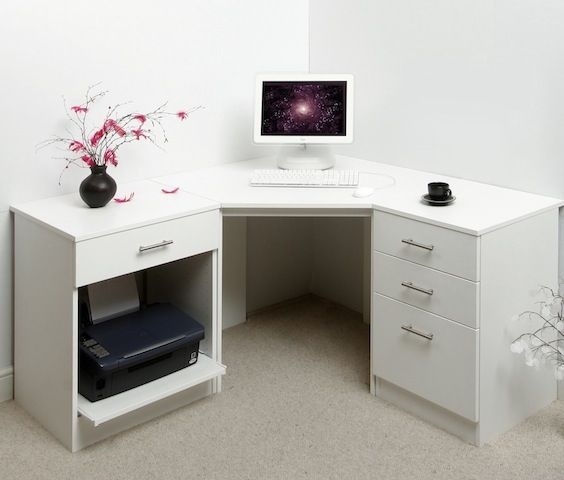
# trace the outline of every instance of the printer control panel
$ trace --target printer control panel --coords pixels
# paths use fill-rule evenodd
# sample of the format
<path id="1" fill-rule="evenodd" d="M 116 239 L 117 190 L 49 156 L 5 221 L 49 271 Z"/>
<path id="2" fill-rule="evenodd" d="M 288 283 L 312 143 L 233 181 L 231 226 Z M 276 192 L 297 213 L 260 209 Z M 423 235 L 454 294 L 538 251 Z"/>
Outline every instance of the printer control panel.
<path id="1" fill-rule="evenodd" d="M 103 358 L 109 356 L 110 354 L 105 348 L 94 339 L 84 334 L 81 339 L 81 344 L 97 358 Z"/>

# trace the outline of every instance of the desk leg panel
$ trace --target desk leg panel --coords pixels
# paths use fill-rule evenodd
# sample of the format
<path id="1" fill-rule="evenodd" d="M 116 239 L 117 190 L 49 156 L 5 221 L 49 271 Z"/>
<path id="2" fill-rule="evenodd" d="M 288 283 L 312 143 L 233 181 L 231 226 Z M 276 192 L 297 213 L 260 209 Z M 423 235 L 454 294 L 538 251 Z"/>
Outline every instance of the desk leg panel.
<path id="1" fill-rule="evenodd" d="M 74 287 L 74 243 L 37 224 L 17 215 L 15 219 L 15 263 L 14 282 L 15 292 L 14 305 L 15 321 L 14 366 L 15 400 L 21 405 L 68 448 L 72 450 L 72 441 L 76 418 L 77 358 L 76 354 L 77 316 L 77 291 Z"/>

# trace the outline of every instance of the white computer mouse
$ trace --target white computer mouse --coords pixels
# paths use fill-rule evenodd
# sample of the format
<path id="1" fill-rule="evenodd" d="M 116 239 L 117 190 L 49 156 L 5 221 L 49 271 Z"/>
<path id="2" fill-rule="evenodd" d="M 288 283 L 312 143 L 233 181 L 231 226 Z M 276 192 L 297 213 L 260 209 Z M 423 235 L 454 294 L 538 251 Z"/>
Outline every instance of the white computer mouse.
<path id="1" fill-rule="evenodd" d="M 359 187 L 354 190 L 352 195 L 355 197 L 360 198 L 366 197 L 372 195 L 375 191 L 376 190 L 372 187 Z"/>

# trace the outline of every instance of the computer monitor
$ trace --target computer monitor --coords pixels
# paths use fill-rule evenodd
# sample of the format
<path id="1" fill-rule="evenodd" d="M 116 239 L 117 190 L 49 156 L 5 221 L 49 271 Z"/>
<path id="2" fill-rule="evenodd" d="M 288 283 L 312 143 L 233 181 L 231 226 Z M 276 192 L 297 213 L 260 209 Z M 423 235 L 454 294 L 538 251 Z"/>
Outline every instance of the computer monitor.
<path id="1" fill-rule="evenodd" d="M 256 83 L 254 141 L 260 144 L 282 144 L 278 158 L 278 167 L 289 169 L 325 169 L 334 166 L 334 157 L 329 145 L 336 144 L 351 143 L 353 138 L 353 76 L 344 74 L 278 74 L 259 74 Z"/>

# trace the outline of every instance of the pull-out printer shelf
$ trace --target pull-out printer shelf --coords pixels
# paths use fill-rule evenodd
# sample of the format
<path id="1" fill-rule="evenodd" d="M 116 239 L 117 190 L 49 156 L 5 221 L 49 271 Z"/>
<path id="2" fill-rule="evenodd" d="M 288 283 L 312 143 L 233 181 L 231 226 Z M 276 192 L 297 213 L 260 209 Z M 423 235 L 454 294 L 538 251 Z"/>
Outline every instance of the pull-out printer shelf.
<path id="1" fill-rule="evenodd" d="M 96 402 L 91 402 L 82 396 L 78 394 L 78 413 L 90 420 L 94 426 L 97 426 L 133 411 L 197 385 L 225 374 L 226 367 L 220 363 L 215 361 L 205 354 L 200 354 L 197 363 L 191 366 L 173 373 L 161 378 L 119 394 Z"/>

